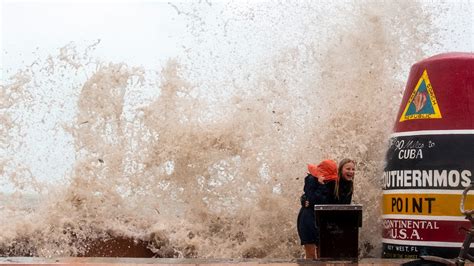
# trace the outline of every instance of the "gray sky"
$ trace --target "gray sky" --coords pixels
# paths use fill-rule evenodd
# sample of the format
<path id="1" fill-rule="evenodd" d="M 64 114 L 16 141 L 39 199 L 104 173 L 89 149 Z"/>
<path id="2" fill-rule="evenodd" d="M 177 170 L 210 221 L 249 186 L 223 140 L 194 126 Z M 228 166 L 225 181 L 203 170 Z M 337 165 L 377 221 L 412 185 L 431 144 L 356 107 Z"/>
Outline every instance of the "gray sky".
<path id="1" fill-rule="evenodd" d="M 164 1 L 71 1 L 16 1 L 6 0 L 1 2 L 2 14 L 1 20 L 2 26 L 1 34 L 2 64 L 3 68 L 17 69 L 30 63 L 39 56 L 44 56 L 57 54 L 58 49 L 71 42 L 86 45 L 91 44 L 100 39 L 100 44 L 97 48 L 97 54 L 107 61 L 125 61 L 132 65 L 143 65 L 147 67 L 154 67 L 167 58 L 176 55 L 179 51 L 180 47 L 176 45 L 179 41 L 179 33 L 185 31 L 185 25 L 171 5 Z"/>
<path id="2" fill-rule="evenodd" d="M 57 54 L 58 49 L 71 42 L 81 45 L 87 45 L 101 39 L 96 54 L 106 61 L 124 61 L 131 65 L 142 65 L 148 68 L 155 68 L 163 63 L 166 59 L 180 54 L 184 49 L 182 45 L 183 41 L 189 39 L 189 32 L 186 24 L 187 14 L 180 14 L 171 2 L 157 0 L 151 1 L 73 0 L 69 1 L 25 0 L 3 0 L 0 2 L 1 16 L 0 46 L 2 74 L 8 76 L 5 70 L 11 71 L 23 67 L 39 57 Z M 440 16 L 436 19 L 439 26 L 444 29 L 441 40 L 446 50 L 457 51 L 473 51 L 474 35 L 474 5 L 472 0 L 462 0 L 458 1 L 450 0 L 439 4 Z M 423 1 L 433 6 L 437 1 Z M 186 5 L 186 1 L 179 1 L 177 5 Z M 447 7 L 451 8 L 449 12 L 440 12 Z M 246 5 L 246 1 L 236 1 Z M 216 1 L 221 4 L 227 1 Z M 437 13 L 436 9 L 430 11 Z"/>

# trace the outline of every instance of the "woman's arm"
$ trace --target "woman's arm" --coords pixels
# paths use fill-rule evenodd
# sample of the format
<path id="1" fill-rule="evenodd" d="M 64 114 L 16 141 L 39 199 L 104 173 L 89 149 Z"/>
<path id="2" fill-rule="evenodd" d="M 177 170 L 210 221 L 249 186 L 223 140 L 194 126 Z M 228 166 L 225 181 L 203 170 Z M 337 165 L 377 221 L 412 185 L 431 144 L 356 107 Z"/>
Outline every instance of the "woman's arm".
<path id="1" fill-rule="evenodd" d="M 317 204 L 327 204 L 327 189 L 325 185 L 324 184 L 320 184 L 314 176 L 310 175 L 308 175 L 305 179 L 305 184 L 304 189 L 307 199 L 309 202 L 309 207 L 313 208 L 312 207 Z"/>

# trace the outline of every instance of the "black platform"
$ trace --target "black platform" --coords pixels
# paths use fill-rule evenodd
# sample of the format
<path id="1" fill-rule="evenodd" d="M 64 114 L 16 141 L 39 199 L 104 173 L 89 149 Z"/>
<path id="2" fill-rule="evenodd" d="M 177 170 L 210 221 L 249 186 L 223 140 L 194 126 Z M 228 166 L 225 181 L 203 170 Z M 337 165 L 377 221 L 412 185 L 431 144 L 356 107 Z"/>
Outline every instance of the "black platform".
<path id="1" fill-rule="evenodd" d="M 320 239 L 319 252 L 319 258 L 344 259 L 358 259 L 358 233 L 359 229 L 362 225 L 362 205 L 315 205 L 315 210 L 316 224 L 319 228 Z"/>

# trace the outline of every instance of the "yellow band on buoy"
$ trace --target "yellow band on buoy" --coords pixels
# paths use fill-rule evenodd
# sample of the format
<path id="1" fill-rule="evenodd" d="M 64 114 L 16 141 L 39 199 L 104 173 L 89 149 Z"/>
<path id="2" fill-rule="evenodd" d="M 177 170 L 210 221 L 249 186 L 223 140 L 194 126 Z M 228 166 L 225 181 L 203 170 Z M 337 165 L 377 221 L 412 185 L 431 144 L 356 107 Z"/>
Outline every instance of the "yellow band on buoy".
<path id="1" fill-rule="evenodd" d="M 462 216 L 459 206 L 460 204 L 462 191 L 454 191 L 458 194 L 421 194 L 417 193 L 409 194 L 383 194 L 383 214 L 392 214 L 415 215 L 446 216 Z M 474 209 L 474 195 L 468 195 L 465 205 L 465 209 Z"/>

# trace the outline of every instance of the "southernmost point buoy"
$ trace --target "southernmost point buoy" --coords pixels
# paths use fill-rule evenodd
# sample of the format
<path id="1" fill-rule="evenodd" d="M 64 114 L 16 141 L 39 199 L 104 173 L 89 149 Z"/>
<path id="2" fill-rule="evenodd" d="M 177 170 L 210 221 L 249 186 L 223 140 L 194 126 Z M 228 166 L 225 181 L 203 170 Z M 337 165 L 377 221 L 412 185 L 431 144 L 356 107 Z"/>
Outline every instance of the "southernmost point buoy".
<path id="1" fill-rule="evenodd" d="M 421 61 L 412 66 L 389 145 L 383 177 L 383 258 L 416 258 L 420 256 L 429 255 L 447 258 L 456 258 L 466 234 L 460 227 L 469 229 L 471 225 L 460 212 L 460 202 L 463 189 L 468 186 L 474 178 L 474 53 L 447 53 L 434 56 Z M 474 194 L 468 194 L 464 209 L 474 209 Z"/>

